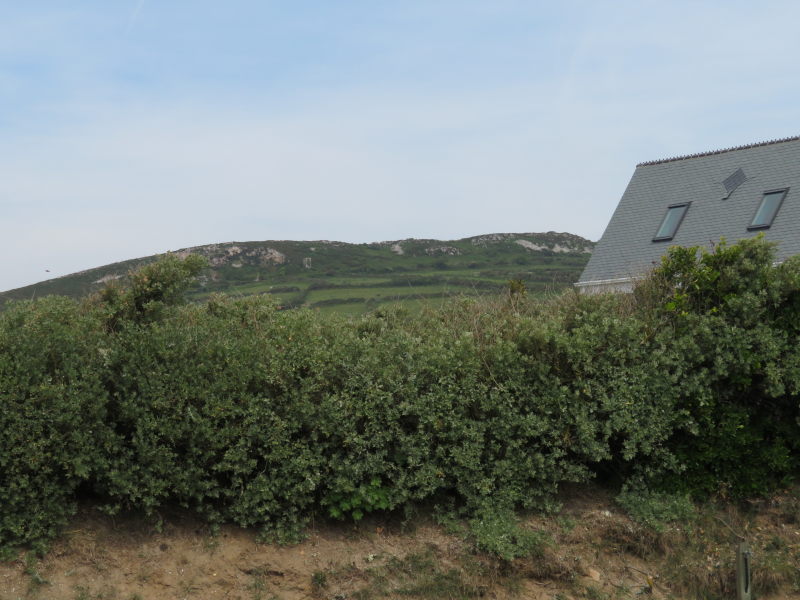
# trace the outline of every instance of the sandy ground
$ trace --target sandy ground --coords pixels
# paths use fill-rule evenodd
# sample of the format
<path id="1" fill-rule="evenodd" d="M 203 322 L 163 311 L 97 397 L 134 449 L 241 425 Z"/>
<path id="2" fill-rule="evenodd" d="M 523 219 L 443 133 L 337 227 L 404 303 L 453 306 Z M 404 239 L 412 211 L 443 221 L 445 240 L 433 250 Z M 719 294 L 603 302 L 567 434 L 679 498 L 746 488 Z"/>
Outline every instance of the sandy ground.
<path id="1" fill-rule="evenodd" d="M 277 598 L 289 600 L 326 596 L 315 589 L 314 574 L 334 571 L 343 567 L 367 568 L 385 557 L 402 557 L 418 546 L 440 548 L 447 553 L 449 544 L 460 542 L 443 534 L 438 526 L 424 525 L 408 536 L 399 532 L 386 532 L 378 525 L 371 533 L 362 526 L 355 530 L 346 526 L 311 529 L 308 539 L 297 545 L 281 546 L 256 543 L 255 532 L 225 526 L 217 535 L 210 535 L 202 526 L 188 519 L 170 522 L 161 533 L 146 529 L 141 521 L 120 523 L 107 518 L 83 513 L 54 545 L 50 553 L 34 567 L 36 575 L 27 572 L 24 557 L 12 563 L 0 563 L 0 600 L 21 598 L 74 599 L 92 598 L 158 600 L 189 598 L 228 599 Z"/>
<path id="2" fill-rule="evenodd" d="M 257 543 L 255 532 L 227 526 L 214 536 L 199 522 L 181 513 L 168 516 L 162 531 L 155 531 L 149 522 L 140 518 L 111 518 L 84 507 L 43 560 L 26 560 L 22 553 L 16 561 L 0 563 L 0 600 L 33 599 L 62 600 L 172 600 L 184 598 L 242 600 L 291 600 L 311 598 L 337 600 L 392 597 L 447 598 L 467 597 L 551 599 L 680 598 L 667 592 L 668 584 L 657 576 L 657 567 L 643 558 L 658 541 L 640 533 L 634 536 L 631 522 L 607 496 L 596 490 L 567 497 L 563 511 L 556 517 L 530 517 L 527 525 L 548 531 L 555 542 L 542 557 L 506 563 L 476 553 L 460 536 L 449 534 L 430 520 L 420 516 L 413 530 L 404 529 L 399 519 L 371 517 L 356 525 L 327 523 L 310 527 L 306 541 L 289 547 Z M 456 591 L 409 592 L 408 586 L 417 576 L 407 558 L 423 554 L 434 561 L 436 574 L 452 573 L 473 585 L 464 597 Z M 392 572 L 388 587 L 376 588 L 374 582 Z M 390 564 L 405 565 L 404 569 L 389 571 Z"/>

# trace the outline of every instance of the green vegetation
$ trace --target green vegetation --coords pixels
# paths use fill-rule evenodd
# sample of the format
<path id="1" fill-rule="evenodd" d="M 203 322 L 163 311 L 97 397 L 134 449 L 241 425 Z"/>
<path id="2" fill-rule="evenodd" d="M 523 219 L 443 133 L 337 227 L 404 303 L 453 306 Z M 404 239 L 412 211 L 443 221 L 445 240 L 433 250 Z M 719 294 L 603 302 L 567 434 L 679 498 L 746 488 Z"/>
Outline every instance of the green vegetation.
<path id="1" fill-rule="evenodd" d="M 219 292 L 235 296 L 270 294 L 283 307 L 309 306 L 327 314 L 336 313 L 357 316 L 386 303 L 420 307 L 439 304 L 440 299 L 456 295 L 497 296 L 510 278 L 520 280 L 534 293 L 560 291 L 578 279 L 594 243 L 570 234 L 553 232 L 537 234 L 493 234 L 446 242 L 435 240 L 408 240 L 370 244 L 351 244 L 323 241 L 309 242 L 275 241 L 217 244 L 192 248 L 191 252 L 206 259 L 209 265 L 188 289 L 188 299 L 200 302 Z M 153 256 L 109 265 L 14 290 L 0 293 L 0 309 L 7 300 L 36 298 L 52 294 L 80 298 L 97 291 L 107 282 L 127 282 L 129 273 L 160 258 Z M 184 256 L 188 251 L 178 251 L 177 255 Z"/>
<path id="2" fill-rule="evenodd" d="M 629 489 L 619 495 L 616 500 L 636 522 L 651 528 L 660 533 L 664 532 L 669 525 L 678 522 L 685 527 L 696 518 L 696 509 L 689 495 L 673 494 L 649 490 L 634 491 Z"/>
<path id="3" fill-rule="evenodd" d="M 72 512 L 78 495 L 90 493 L 110 512 L 133 509 L 152 514 L 175 502 L 214 523 L 229 522 L 261 529 L 270 539 L 293 540 L 314 513 L 359 519 L 371 511 L 410 508 L 423 501 L 468 519 L 478 547 L 508 559 L 542 551 L 542 539 L 516 525 L 512 510 L 553 510 L 559 485 L 599 477 L 633 492 L 752 497 L 793 480 L 799 468 L 800 320 L 800 259 L 773 265 L 773 248 L 760 238 L 708 250 L 673 248 L 652 276 L 631 295 L 580 296 L 571 292 L 545 301 L 525 292 L 526 285 L 517 281 L 498 299 L 459 299 L 419 313 L 385 306 L 355 320 L 306 310 L 281 311 L 269 295 L 232 298 L 216 294 L 203 304 L 182 304 L 181 292 L 202 268 L 203 260 L 170 256 L 135 273 L 128 287 L 110 287 L 83 302 L 59 297 L 10 303 L 0 319 L 0 547 L 50 539 Z M 652 494 L 642 520 L 667 521 L 686 506 Z"/>
<path id="4" fill-rule="evenodd" d="M 470 530 L 477 548 L 483 551 L 508 561 L 522 557 L 537 556 L 541 557 L 543 553 L 542 549 L 548 540 L 541 532 L 528 530 L 520 526 L 517 516 L 510 510 L 482 510 L 470 522 Z"/>
<path id="5" fill-rule="evenodd" d="M 419 552 L 410 553 L 403 557 L 374 557 L 378 565 L 360 569 L 352 563 L 346 567 L 315 573 L 312 577 L 312 588 L 316 590 L 318 597 L 350 597 L 360 600 L 387 598 L 414 598 L 425 599 L 478 598 L 486 596 L 488 589 L 484 582 L 491 577 L 497 579 L 497 573 L 490 566 L 482 564 L 473 557 L 465 555 L 450 558 L 457 564 L 446 567 L 442 564 L 443 554 L 434 547 L 429 547 Z M 321 595 L 322 588 L 347 590 L 347 593 Z M 325 587 L 318 584 L 320 579 L 325 582 Z"/>
<path id="6" fill-rule="evenodd" d="M 651 279 L 638 290 L 638 301 L 646 310 L 649 329 L 669 331 L 668 350 L 675 355 L 669 368 L 674 377 L 675 415 L 679 417 L 669 445 L 680 468 L 664 478 L 664 487 L 694 494 L 718 493 L 735 497 L 757 495 L 788 482 L 800 465 L 799 407 L 800 389 L 800 346 L 797 342 L 800 331 L 800 257 L 794 257 L 774 267 L 774 246 L 759 238 L 728 246 L 723 241 L 712 250 L 674 247 Z"/>

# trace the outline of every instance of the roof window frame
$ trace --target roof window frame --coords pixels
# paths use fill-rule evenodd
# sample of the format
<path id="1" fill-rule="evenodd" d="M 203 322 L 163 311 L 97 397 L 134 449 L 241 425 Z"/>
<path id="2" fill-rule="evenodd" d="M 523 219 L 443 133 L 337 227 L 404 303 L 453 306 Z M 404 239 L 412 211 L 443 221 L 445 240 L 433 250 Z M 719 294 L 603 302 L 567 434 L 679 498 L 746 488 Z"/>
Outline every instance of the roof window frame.
<path id="1" fill-rule="evenodd" d="M 753 215 L 747 228 L 748 231 L 755 231 L 769 229 L 773 224 L 787 196 L 790 189 L 789 187 L 766 190 L 767 191 L 762 192 L 760 201 Z M 762 224 L 754 224 L 754 220 L 758 215 L 762 208 L 765 200 L 768 195 L 774 194 L 782 192 L 782 195 L 768 223 Z"/>
<path id="2" fill-rule="evenodd" d="M 677 233 L 692 203 L 690 200 L 686 202 L 681 202 L 668 205 L 663 217 L 652 239 L 653 242 L 658 242 L 669 241 L 673 239 Z M 672 209 L 680 207 L 685 207 L 679 219 L 671 233 L 672 234 L 667 236 L 665 235 L 659 236 L 658 233 L 663 227 L 666 220 Z"/>

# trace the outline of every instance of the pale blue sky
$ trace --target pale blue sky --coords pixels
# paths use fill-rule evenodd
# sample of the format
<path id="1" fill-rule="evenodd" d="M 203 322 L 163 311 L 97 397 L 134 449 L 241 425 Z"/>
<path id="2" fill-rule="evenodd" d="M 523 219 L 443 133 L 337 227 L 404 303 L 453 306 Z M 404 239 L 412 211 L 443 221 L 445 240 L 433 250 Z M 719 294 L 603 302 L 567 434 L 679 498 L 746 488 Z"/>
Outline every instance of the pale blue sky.
<path id="1" fill-rule="evenodd" d="M 329 239 L 360 242 L 416 237 L 455 238 L 484 233 L 515 231 L 567 231 L 598 240 L 638 161 L 800 134 L 800 39 L 796 34 L 800 5 L 794 2 L 546 2 L 502 0 L 304 1 L 0 0 L 0 250 L 7 258 L 0 272 L 0 291 L 115 261 L 204 243 L 273 239 Z"/>

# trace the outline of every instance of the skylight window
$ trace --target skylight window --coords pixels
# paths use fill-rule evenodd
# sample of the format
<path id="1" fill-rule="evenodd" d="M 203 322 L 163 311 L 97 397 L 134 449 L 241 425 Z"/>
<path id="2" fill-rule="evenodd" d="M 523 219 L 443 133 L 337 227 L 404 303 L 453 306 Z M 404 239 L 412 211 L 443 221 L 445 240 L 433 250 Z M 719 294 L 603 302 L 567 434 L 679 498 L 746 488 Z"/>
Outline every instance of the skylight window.
<path id="1" fill-rule="evenodd" d="M 762 199 L 761 203 L 748 229 L 765 229 L 771 226 L 789 189 L 782 190 L 777 190 L 764 193 Z"/>
<path id="2" fill-rule="evenodd" d="M 673 239 L 688 209 L 690 203 L 682 203 L 669 206 L 666 214 L 653 240 L 654 241 L 664 241 Z"/>
<path id="3" fill-rule="evenodd" d="M 728 199 L 738 187 L 747 180 L 745 173 L 740 167 L 735 172 L 725 179 L 722 183 L 726 190 L 726 194 L 723 199 Z"/>

